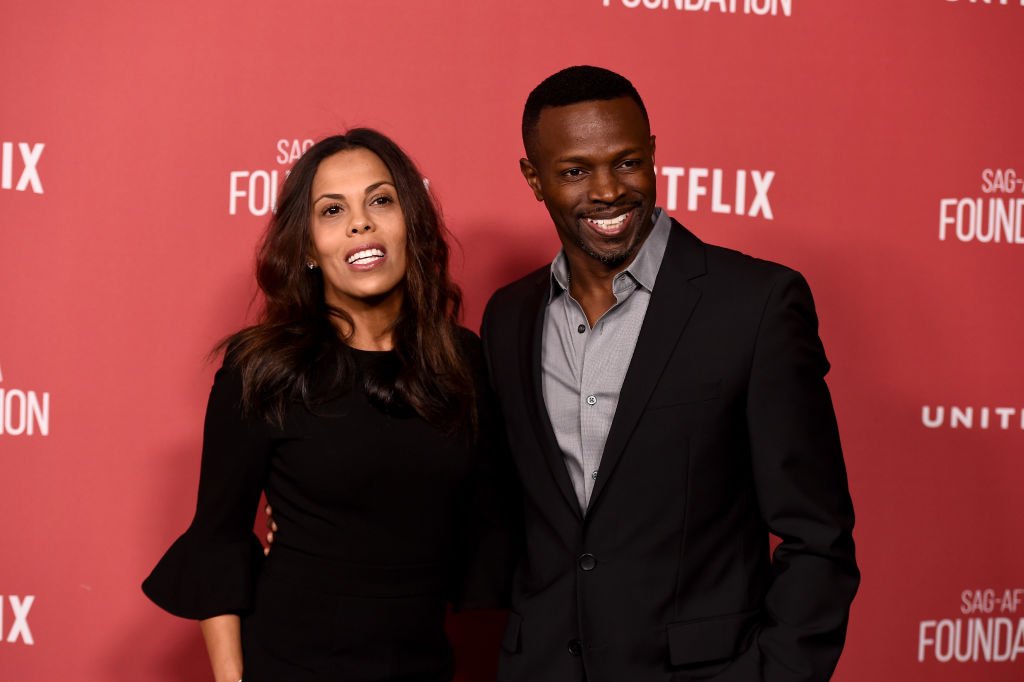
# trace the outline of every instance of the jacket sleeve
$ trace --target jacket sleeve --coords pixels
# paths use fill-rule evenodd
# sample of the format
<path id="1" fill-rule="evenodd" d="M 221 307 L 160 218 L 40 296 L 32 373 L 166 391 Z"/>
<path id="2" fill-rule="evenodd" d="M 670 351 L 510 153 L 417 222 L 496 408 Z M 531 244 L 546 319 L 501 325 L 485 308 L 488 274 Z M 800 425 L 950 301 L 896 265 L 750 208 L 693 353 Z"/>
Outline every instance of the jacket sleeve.
<path id="1" fill-rule="evenodd" d="M 764 603 L 766 618 L 756 640 L 764 682 L 829 680 L 844 644 L 850 606 L 859 583 L 852 532 L 854 515 L 832 402 L 824 379 L 829 367 L 817 330 L 817 319 L 810 290 L 801 275 L 787 269 L 775 282 L 764 309 L 757 335 L 748 390 L 747 415 L 754 478 L 761 513 L 771 532 L 781 540 L 773 553 L 771 582 Z"/>
<path id="2" fill-rule="evenodd" d="M 240 372 L 226 365 L 217 372 L 210 395 L 205 420 L 199 488 L 195 515 L 187 531 L 174 542 L 142 585 L 144 593 L 161 608 L 181 617 L 200 619 L 231 613 L 241 613 L 249 609 L 257 570 L 263 559 L 262 546 L 253 532 L 256 510 L 266 477 L 270 454 L 269 427 L 253 418 L 243 417 L 240 405 L 242 389 Z"/>
<path id="3" fill-rule="evenodd" d="M 507 607 L 513 573 L 520 550 L 518 512 L 518 481 L 513 468 L 497 401 L 488 380 L 479 341 L 473 335 L 467 354 L 472 366 L 477 396 L 477 415 L 475 463 L 472 473 L 463 486 L 456 524 L 459 532 L 456 541 L 459 564 L 458 579 L 451 592 L 454 610 Z"/>

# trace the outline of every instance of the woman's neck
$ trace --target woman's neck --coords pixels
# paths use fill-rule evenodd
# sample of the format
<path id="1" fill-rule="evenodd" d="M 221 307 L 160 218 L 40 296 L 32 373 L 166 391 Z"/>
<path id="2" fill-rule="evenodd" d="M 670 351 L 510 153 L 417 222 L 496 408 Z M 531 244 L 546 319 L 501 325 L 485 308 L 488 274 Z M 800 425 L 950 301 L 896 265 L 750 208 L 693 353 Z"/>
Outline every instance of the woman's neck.
<path id="1" fill-rule="evenodd" d="M 392 350 L 394 346 L 394 324 L 401 309 L 402 297 L 390 296 L 386 300 L 374 302 L 359 301 L 356 305 L 347 305 L 344 310 L 352 321 L 351 325 L 341 318 L 334 317 L 333 320 L 346 344 L 359 350 L 380 351 Z"/>

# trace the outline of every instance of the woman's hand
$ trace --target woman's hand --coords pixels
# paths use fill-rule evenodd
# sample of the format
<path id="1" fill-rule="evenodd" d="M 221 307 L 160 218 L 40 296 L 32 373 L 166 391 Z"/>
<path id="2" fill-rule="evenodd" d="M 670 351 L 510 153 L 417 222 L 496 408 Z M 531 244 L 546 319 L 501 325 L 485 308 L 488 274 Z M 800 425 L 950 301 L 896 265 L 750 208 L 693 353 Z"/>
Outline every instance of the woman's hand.
<path id="1" fill-rule="evenodd" d="M 265 555 L 269 554 L 270 549 L 274 541 L 274 534 L 278 529 L 272 515 L 272 509 L 269 503 L 265 508 L 265 513 L 267 521 L 267 529 L 266 538 L 268 546 L 264 548 L 264 553 Z"/>

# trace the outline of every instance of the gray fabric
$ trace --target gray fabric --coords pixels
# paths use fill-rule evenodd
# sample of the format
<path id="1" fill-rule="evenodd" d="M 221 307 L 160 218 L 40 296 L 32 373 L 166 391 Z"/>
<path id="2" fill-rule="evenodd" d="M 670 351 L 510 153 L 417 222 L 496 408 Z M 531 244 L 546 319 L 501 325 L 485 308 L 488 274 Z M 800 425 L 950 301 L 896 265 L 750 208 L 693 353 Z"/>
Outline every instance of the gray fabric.
<path id="1" fill-rule="evenodd" d="M 542 389 L 546 408 L 582 511 L 586 511 L 596 481 L 605 443 L 617 406 L 620 390 L 634 350 L 665 251 L 671 227 L 670 217 L 662 210 L 657 208 L 652 217 L 654 226 L 631 264 L 614 278 L 612 288 L 617 302 L 590 328 L 581 306 L 569 293 L 569 268 L 564 251 L 560 251 L 551 265 L 551 293 L 545 310 L 542 349 Z"/>

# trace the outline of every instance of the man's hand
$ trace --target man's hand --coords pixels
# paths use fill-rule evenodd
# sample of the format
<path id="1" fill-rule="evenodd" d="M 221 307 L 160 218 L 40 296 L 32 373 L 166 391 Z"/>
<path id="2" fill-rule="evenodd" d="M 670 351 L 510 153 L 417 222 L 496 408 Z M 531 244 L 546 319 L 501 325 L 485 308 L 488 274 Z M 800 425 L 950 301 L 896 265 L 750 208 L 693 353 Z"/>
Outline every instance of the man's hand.
<path id="1" fill-rule="evenodd" d="M 272 508 L 268 503 L 265 508 L 266 522 L 267 529 L 266 538 L 268 546 L 264 548 L 264 553 L 265 555 L 269 554 L 270 549 L 274 541 L 274 534 L 278 529 L 272 515 Z"/>

